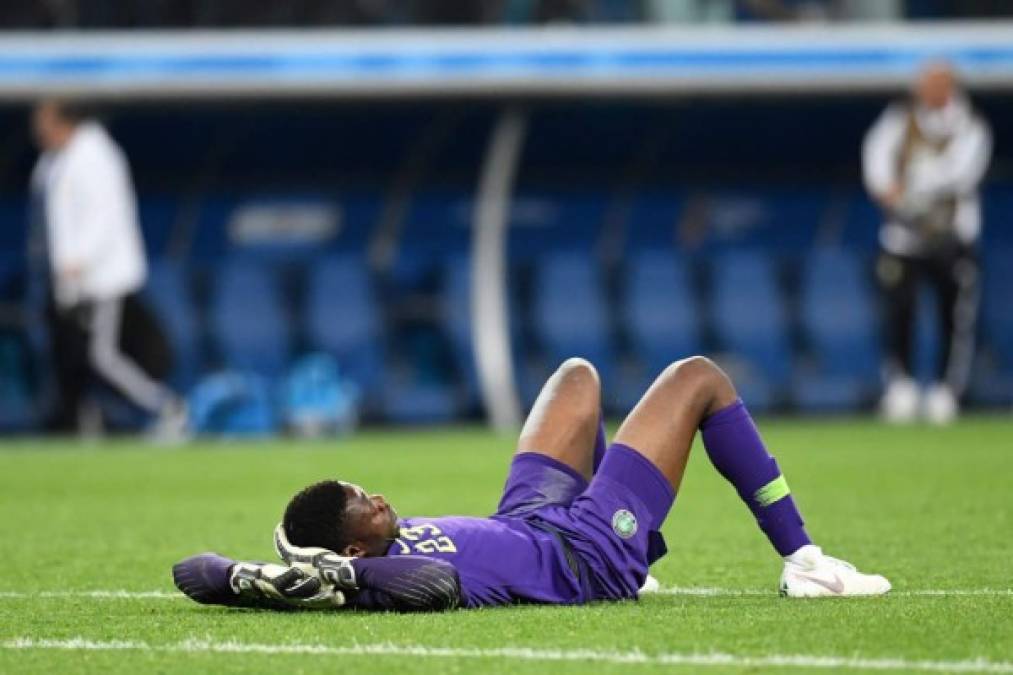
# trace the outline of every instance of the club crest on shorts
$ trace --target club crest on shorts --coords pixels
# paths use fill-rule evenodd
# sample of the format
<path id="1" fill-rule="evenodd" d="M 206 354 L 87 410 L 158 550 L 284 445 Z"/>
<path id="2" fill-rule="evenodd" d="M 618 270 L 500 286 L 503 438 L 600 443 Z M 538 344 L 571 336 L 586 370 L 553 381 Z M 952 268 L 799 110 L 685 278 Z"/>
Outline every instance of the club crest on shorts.
<path id="1" fill-rule="evenodd" d="M 622 539 L 628 539 L 632 537 L 636 534 L 638 527 L 637 519 L 629 510 L 621 509 L 614 513 L 612 520 L 612 526 L 615 533 Z"/>

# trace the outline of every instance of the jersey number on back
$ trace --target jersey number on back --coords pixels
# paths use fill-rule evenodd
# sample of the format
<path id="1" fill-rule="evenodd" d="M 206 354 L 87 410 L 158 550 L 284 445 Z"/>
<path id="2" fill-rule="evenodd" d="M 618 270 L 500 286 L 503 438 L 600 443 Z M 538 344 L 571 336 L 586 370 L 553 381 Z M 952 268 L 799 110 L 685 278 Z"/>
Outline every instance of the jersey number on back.
<path id="1" fill-rule="evenodd" d="M 400 537 L 396 540 L 401 548 L 399 554 L 404 555 L 414 552 L 418 554 L 451 553 L 457 552 L 457 548 L 451 539 L 442 533 L 441 529 L 430 523 L 425 523 L 408 528 L 400 528 Z"/>

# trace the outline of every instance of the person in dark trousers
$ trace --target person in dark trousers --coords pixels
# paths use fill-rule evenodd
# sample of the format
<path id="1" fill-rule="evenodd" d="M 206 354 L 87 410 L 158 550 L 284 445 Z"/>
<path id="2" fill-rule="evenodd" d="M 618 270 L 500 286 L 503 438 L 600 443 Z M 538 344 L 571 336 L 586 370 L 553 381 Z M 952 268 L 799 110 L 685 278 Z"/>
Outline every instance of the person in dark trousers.
<path id="1" fill-rule="evenodd" d="M 97 376 L 132 403 L 154 416 L 153 433 L 164 440 L 174 440 L 186 431 L 186 409 L 182 400 L 159 380 L 166 374 L 172 358 L 157 323 L 138 297 L 148 272 L 137 216 L 136 201 L 126 157 L 101 124 L 91 118 L 83 107 L 50 99 L 36 105 L 31 123 L 41 154 L 32 176 L 32 187 L 42 213 L 50 279 L 47 314 L 52 356 L 58 388 L 58 403 L 53 425 L 63 431 L 79 430 L 85 395 L 92 375 Z"/>
<path id="2" fill-rule="evenodd" d="M 979 291 L 979 269 L 976 248 L 982 226 L 978 189 L 990 159 L 992 142 L 988 125 L 971 106 L 948 63 L 934 63 L 926 66 L 918 76 L 911 101 L 891 104 L 866 135 L 863 150 L 863 169 L 867 190 L 882 209 L 884 218 L 880 232 L 881 256 L 876 270 L 884 293 L 887 329 L 886 387 L 881 402 L 881 412 L 889 421 L 906 422 L 921 414 L 932 423 L 945 424 L 957 417 L 960 397 L 967 384 L 975 345 L 975 328 Z M 922 284 L 930 285 L 938 305 L 942 343 L 933 383 L 922 393 L 912 373 L 912 339 L 917 293 Z"/>

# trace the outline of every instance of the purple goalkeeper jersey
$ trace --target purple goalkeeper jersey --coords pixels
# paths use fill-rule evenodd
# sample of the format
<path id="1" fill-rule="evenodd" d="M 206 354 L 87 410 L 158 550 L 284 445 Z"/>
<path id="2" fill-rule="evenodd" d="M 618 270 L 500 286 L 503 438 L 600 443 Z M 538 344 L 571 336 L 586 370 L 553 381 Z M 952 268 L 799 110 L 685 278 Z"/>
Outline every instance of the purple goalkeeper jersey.
<path id="1" fill-rule="evenodd" d="M 569 604 L 583 602 L 587 597 L 557 535 L 542 529 L 525 519 L 500 516 L 488 518 L 451 516 L 434 518 L 416 517 L 401 520 L 399 538 L 394 541 L 387 552 L 387 556 L 416 555 L 440 559 L 453 564 L 458 573 L 465 607 L 473 607 L 505 604 L 524 601 L 531 602 Z"/>
<path id="2" fill-rule="evenodd" d="M 500 503 L 492 517 L 415 517 L 400 521 L 400 535 L 388 549 L 386 557 L 413 556 L 436 559 L 455 568 L 464 606 L 473 607 L 521 602 L 575 604 L 594 600 L 635 598 L 651 563 L 665 553 L 664 541 L 658 531 L 674 499 L 674 492 L 658 469 L 635 450 L 616 444 L 608 450 L 592 483 L 562 462 L 538 453 L 518 453 L 513 460 Z M 395 591 L 410 600 L 438 592 L 442 584 L 429 578 L 443 574 L 439 569 L 416 574 L 408 570 L 381 571 L 378 563 L 375 576 L 367 586 L 390 596 Z M 367 591 L 361 596 L 362 607 L 385 609 L 396 605 Z M 363 559 L 363 571 L 375 565 Z M 390 573 L 399 580 L 392 584 Z"/>

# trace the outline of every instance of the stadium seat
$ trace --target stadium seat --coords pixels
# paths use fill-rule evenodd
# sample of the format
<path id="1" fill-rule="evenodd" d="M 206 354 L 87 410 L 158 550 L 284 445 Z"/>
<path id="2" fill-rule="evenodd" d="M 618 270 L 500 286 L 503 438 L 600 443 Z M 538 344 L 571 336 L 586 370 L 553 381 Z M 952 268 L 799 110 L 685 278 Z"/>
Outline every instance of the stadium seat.
<path id="1" fill-rule="evenodd" d="M 471 314 L 471 279 L 470 258 L 463 256 L 456 256 L 447 262 L 443 275 L 441 311 L 443 329 L 449 340 L 457 370 L 461 380 L 463 404 L 466 409 L 474 409 L 478 403 L 479 386 L 472 335 Z"/>
<path id="2" fill-rule="evenodd" d="M 355 430 L 360 416 L 360 388 L 345 376 L 335 357 L 325 353 L 313 353 L 301 358 L 292 366 L 281 388 L 280 403 L 281 415 L 286 427 L 290 432 L 303 437 L 316 437 L 348 434 Z"/>
<path id="3" fill-rule="evenodd" d="M 599 243 L 607 203 L 601 192 L 586 192 L 580 191 L 566 192 L 526 191 L 516 195 L 511 203 L 508 239 L 508 253 L 512 263 L 523 265 L 531 264 L 548 253 L 575 253 L 591 257 Z"/>
<path id="4" fill-rule="evenodd" d="M 27 266 L 28 261 L 22 251 L 14 252 L 0 251 L 0 303 L 16 304 L 22 300 L 26 289 L 26 276 L 28 272 Z"/>
<path id="5" fill-rule="evenodd" d="M 178 200 L 170 195 L 144 194 L 139 197 L 138 206 L 138 215 L 142 230 L 145 247 L 149 257 L 154 258 L 170 255 L 177 218 Z"/>
<path id="6" fill-rule="evenodd" d="M 854 191 L 845 197 L 843 205 L 843 220 L 840 241 L 842 245 L 850 249 L 871 252 L 878 250 L 878 235 L 882 219 L 882 214 L 879 208 L 875 205 L 864 191 Z"/>
<path id="7" fill-rule="evenodd" d="M 801 270 L 800 287 L 800 320 L 803 336 L 811 358 L 810 367 L 796 380 L 794 390 L 795 403 L 803 410 L 837 410 L 852 409 L 870 401 L 879 387 L 880 339 L 878 332 L 878 308 L 871 286 L 871 270 L 864 269 L 860 258 L 853 252 L 836 249 L 822 249 L 807 256 Z"/>
<path id="8" fill-rule="evenodd" d="M 203 361 L 200 346 L 200 332 L 190 290 L 189 280 L 185 268 L 176 262 L 162 259 L 153 261 L 150 268 L 148 281 L 144 291 L 147 300 L 165 334 L 171 348 L 173 357 L 173 367 L 170 377 L 170 383 L 183 393 L 193 386 L 200 372 Z"/>
<path id="9" fill-rule="evenodd" d="M 1013 257 L 1013 248 L 997 248 L 987 251 L 983 259 L 983 287 L 979 331 L 981 347 L 976 357 L 975 375 L 970 392 L 974 400 L 989 405 L 1008 405 L 1013 402 L 1013 314 L 1010 310 L 1010 299 L 1013 295 L 1013 266 L 1009 265 Z"/>
<path id="10" fill-rule="evenodd" d="M 239 198 L 235 195 L 216 194 L 204 197 L 194 215 L 194 221 L 191 226 L 190 248 L 187 255 L 191 260 L 207 262 L 213 264 L 231 253 L 227 227 L 227 223 L 229 216 L 237 204 Z"/>
<path id="11" fill-rule="evenodd" d="M 704 249 L 717 252 L 747 249 L 763 249 L 780 252 L 804 252 L 814 244 L 817 232 L 823 220 L 829 201 L 828 195 L 824 190 L 793 188 L 754 188 L 722 190 L 706 195 L 705 221 L 707 230 L 701 234 L 700 246 Z"/>
<path id="12" fill-rule="evenodd" d="M 23 264 L 29 230 L 29 210 L 25 200 L 20 194 L 15 196 L 0 193 L 0 254 L 9 261 Z"/>
<path id="13" fill-rule="evenodd" d="M 41 388 L 38 384 L 39 379 L 34 371 L 34 364 L 26 342 L 23 337 L 3 330 L 0 334 L 0 432 L 27 431 L 40 421 L 41 416 L 38 409 L 38 394 Z"/>
<path id="14" fill-rule="evenodd" d="M 774 261 L 767 255 L 752 251 L 737 251 L 718 256 L 711 261 L 713 329 L 723 354 L 719 359 L 729 371 L 747 402 L 754 408 L 768 409 L 784 402 L 784 391 L 790 379 L 792 368 L 786 307 L 778 283 Z"/>
<path id="15" fill-rule="evenodd" d="M 634 362 L 631 367 L 622 369 L 616 393 L 621 407 L 627 409 L 632 407 L 653 379 L 672 361 L 702 352 L 702 336 L 701 315 L 697 296 L 686 261 L 669 253 L 657 252 L 642 252 L 626 260 L 624 282 L 620 312 L 622 317 L 621 328 L 626 332 Z"/>
<path id="16" fill-rule="evenodd" d="M 248 258 L 256 256 L 265 260 L 310 260 L 320 256 L 338 252 L 364 253 L 380 207 L 378 196 L 371 191 L 353 191 L 337 194 L 321 191 L 283 192 L 258 191 L 254 192 L 213 194 L 202 200 L 192 227 L 191 254 L 197 260 L 215 261 L 226 255 L 242 255 Z"/>
<path id="17" fill-rule="evenodd" d="M 1010 299 L 1013 295 L 1013 266 L 1009 265 L 1013 257 L 1013 247 L 1001 250 L 992 250 L 984 259 L 984 293 L 982 313 L 984 334 L 989 343 L 995 350 L 1004 371 L 1013 374 L 1013 312 L 1010 308 Z"/>
<path id="18" fill-rule="evenodd" d="M 982 235 L 982 250 L 986 252 L 1008 253 L 1013 246 L 1013 184 L 1007 183 L 999 183 L 986 186 L 983 197 L 983 215 L 984 225 Z"/>
<path id="19" fill-rule="evenodd" d="M 570 253 L 559 253 L 543 256 L 535 265 L 531 325 L 546 360 L 530 384 L 541 384 L 541 379 L 567 358 L 575 356 L 587 358 L 597 367 L 606 386 L 611 381 L 616 362 L 603 280 L 598 262 L 585 255 Z M 532 392 L 537 392 L 537 386 L 525 387 L 522 382 L 522 388 L 530 402 Z"/>
<path id="20" fill-rule="evenodd" d="M 248 260 L 229 260 L 216 275 L 210 306 L 210 323 L 222 360 L 226 366 L 244 372 L 252 372 L 270 378 L 276 378 L 282 375 L 287 366 L 291 351 L 289 320 L 273 269 L 266 265 Z"/>
<path id="21" fill-rule="evenodd" d="M 987 405 L 1010 405 L 1013 401 L 1013 314 L 1010 310 L 1010 299 L 1013 294 L 1013 238 L 1013 184 L 1000 183 L 987 186 L 984 196 L 984 226 L 982 244 L 982 294 L 979 318 L 979 334 L 981 346 L 976 356 L 975 373 L 970 392 L 973 399 Z"/>
<path id="22" fill-rule="evenodd" d="M 450 343 L 457 371 L 461 378 L 462 396 L 464 409 L 470 412 L 477 411 L 479 393 L 479 386 L 472 335 L 471 314 L 471 261 L 468 256 L 458 255 L 448 260 L 444 271 L 442 288 L 441 307 L 442 325 Z M 509 323 L 511 346 L 515 367 L 523 363 L 523 353 L 521 349 L 521 320 L 514 297 L 513 290 L 511 286 L 508 290 L 510 309 Z"/>
<path id="23" fill-rule="evenodd" d="M 461 350 L 455 344 L 455 336 L 460 337 L 460 331 L 448 330 L 441 309 L 448 261 L 465 255 L 469 247 L 472 204 L 466 189 L 439 188 L 420 191 L 414 198 L 404 222 L 393 265 L 390 271 L 387 301 L 390 307 L 394 325 L 389 366 L 386 373 L 382 404 L 384 417 L 393 423 L 416 424 L 448 422 L 471 405 L 455 384 L 454 370 Z M 461 369 L 466 378 L 469 371 Z"/>
<path id="24" fill-rule="evenodd" d="M 437 424 L 448 423 L 458 416 L 460 405 L 451 375 L 452 365 L 445 339 L 438 327 L 426 324 L 406 327 L 391 353 L 390 362 L 386 370 L 382 398 L 382 413 L 386 421 L 398 424 Z"/>
<path id="25" fill-rule="evenodd" d="M 468 193 L 463 190 L 434 190 L 422 192 L 414 197 L 402 229 L 393 266 L 391 270 L 391 278 L 399 289 L 414 290 L 435 280 L 442 270 L 442 265 L 449 257 L 467 252 L 470 242 L 471 211 L 472 205 Z"/>
<path id="26" fill-rule="evenodd" d="M 383 413 L 385 420 L 391 423 L 408 425 L 445 424 L 452 422 L 456 417 L 458 409 L 457 401 L 451 388 L 442 383 L 420 381 L 413 375 L 394 375 L 388 377 L 388 386 L 384 388 L 383 403 Z"/>
<path id="27" fill-rule="evenodd" d="M 642 251 L 675 251 L 678 240 L 678 228 L 687 202 L 683 195 L 669 191 L 646 191 L 637 195 L 630 204 L 630 209 L 626 222 L 626 231 L 624 241 L 626 255 L 634 255 Z"/>
<path id="28" fill-rule="evenodd" d="M 339 229 L 333 243 L 334 250 L 343 253 L 347 252 L 365 255 L 372 233 L 381 209 L 381 199 L 378 193 L 367 190 L 361 191 L 345 191 L 338 194 L 335 199 L 340 215 Z"/>
<path id="29" fill-rule="evenodd" d="M 189 395 L 190 417 L 193 430 L 197 433 L 227 436 L 258 436 L 272 434 L 278 431 L 280 425 L 275 404 L 274 388 L 268 379 L 255 374 L 228 371 L 204 377 Z"/>
<path id="30" fill-rule="evenodd" d="M 364 404 L 368 407 L 376 404 L 383 377 L 383 354 L 385 342 L 382 320 L 365 260 L 360 256 L 348 254 L 322 259 L 311 267 L 307 281 L 304 316 L 306 337 L 312 349 L 328 353 L 336 359 L 343 375 L 355 383 L 362 393 Z"/>

